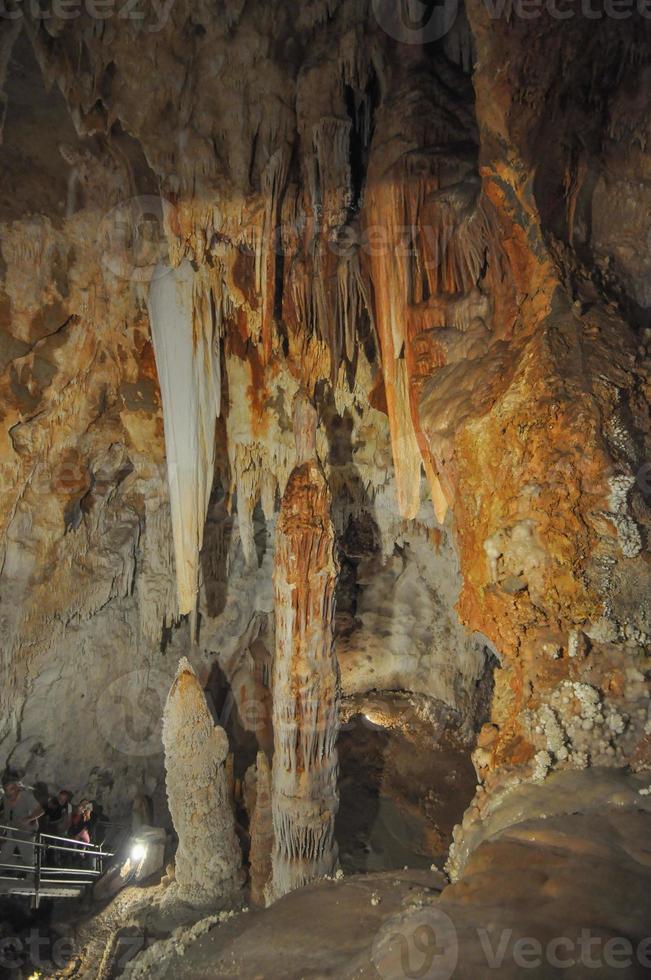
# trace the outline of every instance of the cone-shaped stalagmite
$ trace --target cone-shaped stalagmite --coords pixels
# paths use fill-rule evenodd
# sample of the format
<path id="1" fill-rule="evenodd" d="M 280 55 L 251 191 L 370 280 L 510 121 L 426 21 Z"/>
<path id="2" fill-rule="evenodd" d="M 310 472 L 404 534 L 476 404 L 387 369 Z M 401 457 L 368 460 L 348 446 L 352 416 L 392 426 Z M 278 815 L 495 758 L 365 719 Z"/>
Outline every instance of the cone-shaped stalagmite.
<path id="1" fill-rule="evenodd" d="M 202 688 L 189 662 L 182 658 L 165 706 L 163 721 L 167 793 L 170 811 L 179 842 L 176 857 L 176 881 L 178 898 L 193 905 L 215 907 L 226 903 L 240 887 L 241 854 L 234 827 L 234 818 L 227 783 L 225 765 L 228 752 L 228 740 L 223 728 L 214 725 Z"/>
<path id="2" fill-rule="evenodd" d="M 299 394 L 293 411 L 298 460 L 283 496 L 276 534 L 274 577 L 276 633 L 273 692 L 274 753 L 272 777 L 272 807 L 275 838 L 269 899 L 273 899 L 334 870 L 338 856 L 333 837 L 335 816 L 338 806 L 336 741 L 338 730 L 339 692 L 338 668 L 333 648 L 334 592 L 338 570 L 334 550 L 334 531 L 330 517 L 330 492 L 316 455 L 315 442 L 316 415 L 306 398 Z"/>

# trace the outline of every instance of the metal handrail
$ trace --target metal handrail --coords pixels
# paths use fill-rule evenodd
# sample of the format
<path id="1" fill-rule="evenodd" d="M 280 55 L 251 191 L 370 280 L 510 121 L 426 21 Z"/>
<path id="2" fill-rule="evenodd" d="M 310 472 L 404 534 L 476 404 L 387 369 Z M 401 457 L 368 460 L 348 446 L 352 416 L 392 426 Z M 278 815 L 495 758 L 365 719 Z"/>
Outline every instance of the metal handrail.
<path id="1" fill-rule="evenodd" d="M 76 874 L 85 875 L 98 875 L 102 873 L 92 869 L 77 868 L 73 869 L 69 869 L 57 867 L 48 867 L 42 866 L 41 871 L 45 872 L 58 873 L 70 870 L 74 870 Z"/>
<path id="2" fill-rule="evenodd" d="M 54 850 L 74 853 L 79 851 L 77 844 L 83 844 L 88 849 L 83 853 L 86 855 L 101 857 L 113 857 L 113 852 L 110 852 L 99 850 L 99 845 L 87 844 L 84 842 L 75 842 L 74 845 L 68 847 L 60 845 L 40 845 L 36 844 L 34 845 L 44 847 L 48 850 Z"/>
<path id="3" fill-rule="evenodd" d="M 66 842 L 64 843 L 70 844 L 71 838 L 54 835 L 47 833 L 40 833 L 41 838 L 46 838 L 50 840 L 56 840 Z M 91 843 L 80 841 L 79 843 L 86 847 L 94 847 L 95 845 Z"/>
<path id="4" fill-rule="evenodd" d="M 7 830 L 8 834 L 0 833 L 0 840 L 14 839 L 18 842 L 28 844 L 36 848 L 42 848 L 50 850 L 56 850 L 78 852 L 80 848 L 87 848 L 86 853 L 98 857 L 114 857 L 114 852 L 100 850 L 100 845 L 38 832 L 31 836 L 29 831 L 24 831 L 0 825 L 0 831 Z M 63 841 L 63 844 L 54 844 L 42 843 L 48 840 L 54 840 Z M 26 836 L 16 836 L 22 834 Z"/>
<path id="5" fill-rule="evenodd" d="M 28 835 L 32 833 L 43 839 L 61 841 L 70 848 L 72 845 L 72 839 L 68 837 L 64 837 L 41 832 L 37 830 L 33 831 L 25 830 L 17 830 L 17 828 L 0 824 L 0 831 L 4 830 L 9 832 L 8 835 L 0 833 L 0 838 L 8 839 L 7 837 L 13 838 L 18 834 L 24 834 Z M 97 845 L 81 841 L 74 841 L 75 845 L 78 844 L 83 847 L 92 848 Z M 32 843 L 29 837 L 21 838 Z M 35 846 L 47 846 L 49 845 L 37 844 L 35 842 Z"/>
<path id="6" fill-rule="evenodd" d="M 36 831 L 32 834 L 28 831 L 0 824 L 0 841 L 14 840 L 17 844 L 27 845 L 34 849 L 33 865 L 0 862 L 0 871 L 8 869 L 25 873 L 24 881 L 29 883 L 33 898 L 34 908 L 39 906 L 41 885 L 65 885 L 86 888 L 102 875 L 104 859 L 114 857 L 113 852 L 103 851 L 99 845 L 43 833 Z M 47 853 L 55 850 L 74 854 L 79 858 L 93 858 L 94 868 L 68 867 L 53 867 L 44 865 L 43 861 Z M 8 875 L 0 874 L 0 881 L 8 881 L 16 883 L 20 880 Z M 53 875 L 56 877 L 44 877 L 44 875 Z M 64 843 L 51 843 L 57 840 Z"/>

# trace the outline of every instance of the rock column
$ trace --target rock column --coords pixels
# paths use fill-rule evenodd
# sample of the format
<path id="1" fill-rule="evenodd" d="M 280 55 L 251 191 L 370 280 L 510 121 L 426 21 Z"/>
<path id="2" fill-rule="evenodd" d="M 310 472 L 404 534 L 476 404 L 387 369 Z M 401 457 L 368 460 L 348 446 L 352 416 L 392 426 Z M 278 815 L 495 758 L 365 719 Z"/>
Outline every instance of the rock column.
<path id="1" fill-rule="evenodd" d="M 271 855 L 274 841 L 271 807 L 271 775 L 267 758 L 264 752 L 258 752 L 256 771 L 256 797 L 251 822 L 250 874 L 251 886 L 251 902 L 255 905 L 264 905 L 266 893 L 271 875 Z"/>
<path id="2" fill-rule="evenodd" d="M 330 492 L 315 449 L 316 413 L 305 397 L 299 394 L 294 407 L 294 426 L 298 461 L 290 477 L 282 500 L 277 527 L 274 578 L 276 625 L 276 645 L 273 678 L 274 753 L 272 775 L 272 810 L 275 842 L 272 858 L 272 880 L 267 894 L 271 900 L 333 871 L 338 860 L 333 827 L 338 806 L 336 745 L 339 713 L 339 671 L 333 647 L 334 613 L 334 593 L 338 569 L 335 556 L 335 537 L 330 515 Z"/>

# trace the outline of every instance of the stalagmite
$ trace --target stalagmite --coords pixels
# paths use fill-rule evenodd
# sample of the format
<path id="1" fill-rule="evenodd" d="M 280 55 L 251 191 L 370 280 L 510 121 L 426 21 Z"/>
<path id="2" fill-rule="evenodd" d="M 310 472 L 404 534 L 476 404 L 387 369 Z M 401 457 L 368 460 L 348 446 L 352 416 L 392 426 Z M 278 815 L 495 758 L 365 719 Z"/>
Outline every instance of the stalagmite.
<path id="1" fill-rule="evenodd" d="M 251 903 L 262 906 L 265 902 L 265 891 L 271 875 L 271 857 L 274 839 L 271 804 L 271 776 L 266 754 L 261 751 L 257 756 L 255 791 L 255 803 L 251 823 L 250 873 Z"/>
<path id="2" fill-rule="evenodd" d="M 198 586 L 199 556 L 203 539 L 203 531 L 214 471 L 214 449 L 215 421 L 220 409 L 220 372 L 219 339 L 216 333 L 210 297 L 188 261 L 184 260 L 177 269 L 166 271 L 157 268 L 149 293 L 149 315 L 162 398 L 169 487 L 175 552 L 179 612 L 182 616 L 195 610 Z"/>
<path id="3" fill-rule="evenodd" d="M 175 897 L 194 906 L 215 908 L 233 899 L 240 886 L 241 854 L 234 827 L 234 821 L 226 770 L 228 740 L 223 728 L 214 725 L 202 688 L 189 662 L 182 657 L 165 706 L 163 718 L 163 740 L 165 751 L 166 784 L 169 807 L 179 842 L 176 854 L 176 880 Z"/>
<path id="4" fill-rule="evenodd" d="M 334 550 L 334 531 L 330 516 L 330 492 L 315 452 L 316 413 L 302 394 L 297 395 L 294 408 L 294 428 L 298 462 L 291 475 L 281 505 L 277 529 L 274 575 L 276 622 L 276 645 L 273 686 L 274 754 L 272 776 L 272 808 L 275 839 L 272 863 L 272 881 L 267 895 L 271 900 L 335 870 L 337 851 L 333 838 L 335 815 L 338 807 L 336 743 L 339 711 L 339 673 L 333 648 L 334 592 L 338 570 Z"/>

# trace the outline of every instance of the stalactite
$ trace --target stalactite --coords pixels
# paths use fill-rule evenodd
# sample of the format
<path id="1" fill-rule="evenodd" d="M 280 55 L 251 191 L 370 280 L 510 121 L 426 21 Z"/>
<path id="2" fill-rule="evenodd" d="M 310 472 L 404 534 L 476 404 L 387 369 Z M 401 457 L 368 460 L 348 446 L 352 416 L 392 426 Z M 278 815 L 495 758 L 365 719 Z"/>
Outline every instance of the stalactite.
<path id="1" fill-rule="evenodd" d="M 437 470 L 419 425 L 413 380 L 418 371 L 413 347 L 415 336 L 425 326 L 449 326 L 466 331 L 483 302 L 476 289 L 489 262 L 498 268 L 501 256 L 492 208 L 480 194 L 477 180 L 462 180 L 441 190 L 436 173 L 424 178 L 413 175 L 374 186 L 369 192 L 364 216 L 369 231 L 383 229 L 383 246 L 371 249 L 369 259 L 375 298 L 375 321 L 382 354 L 382 366 L 388 410 L 400 513 L 406 518 L 415 518 L 420 505 L 420 467 L 422 459 L 438 519 L 443 521 L 448 505 Z M 412 238 L 404 239 L 408 230 Z"/>
<path id="2" fill-rule="evenodd" d="M 340 227 L 345 223 L 352 196 L 349 143 L 350 139 L 351 123 L 349 119 L 340 119 L 333 117 L 321 119 L 313 128 L 312 135 L 314 155 L 313 165 L 309 172 L 310 180 L 310 194 L 313 211 L 321 218 L 324 231 Z"/>
<path id="3" fill-rule="evenodd" d="M 339 312 L 337 256 L 334 246 L 339 231 L 347 222 L 352 200 L 352 179 L 350 159 L 350 136 L 352 124 L 350 120 L 331 116 L 322 118 L 311 127 L 312 145 L 306 167 L 308 190 L 307 212 L 302 255 L 296 255 L 291 265 L 291 295 L 297 322 L 310 333 L 315 332 L 327 345 L 331 353 L 331 380 L 335 380 L 346 343 L 342 330 L 343 322 Z"/>
<path id="4" fill-rule="evenodd" d="M 422 226 L 424 233 L 419 236 L 421 261 L 427 276 L 430 295 L 443 294 L 454 295 L 468 292 L 477 285 L 485 266 L 488 252 L 497 238 L 490 207 L 484 200 L 478 197 L 479 187 L 475 181 L 467 181 L 434 193 L 427 198 L 420 210 L 418 224 Z"/>
<path id="5" fill-rule="evenodd" d="M 230 401 L 226 424 L 232 495 L 237 494 L 237 518 L 245 560 L 250 566 L 255 563 L 256 557 L 253 535 L 253 515 L 259 500 L 266 518 L 271 519 L 275 512 L 277 495 L 282 496 L 295 460 L 295 448 L 288 412 L 298 384 L 288 371 L 275 365 L 271 368 L 262 368 L 258 357 L 252 357 L 249 347 L 243 356 L 227 355 L 226 360 L 226 371 L 228 375 Z"/>
<path id="6" fill-rule="evenodd" d="M 334 551 L 334 531 L 330 517 L 330 491 L 316 456 L 315 436 L 316 414 L 304 396 L 297 396 L 294 414 L 297 464 L 290 477 L 283 499 L 277 526 L 274 577 L 276 616 L 276 647 L 273 688 L 274 745 L 272 796 L 274 836 L 273 874 L 268 896 L 272 899 L 334 870 L 338 853 L 333 839 L 335 815 L 338 807 L 336 741 L 338 730 L 339 698 L 338 668 L 333 648 L 334 601 L 337 567 Z"/>
<path id="7" fill-rule="evenodd" d="M 375 295 L 374 309 L 376 326 L 380 342 L 382 366 L 393 452 L 399 510 L 403 517 L 410 519 L 415 517 L 420 507 L 420 486 L 421 456 L 412 418 L 405 350 L 406 309 L 408 304 L 408 271 L 405 260 L 396 254 L 400 245 L 406 207 L 402 186 L 391 183 L 374 188 L 367 203 L 366 221 L 370 229 L 383 229 L 386 243 L 383 247 L 370 249 L 370 262 Z"/>
<path id="8" fill-rule="evenodd" d="M 237 507 L 238 523 L 244 556 L 248 565 L 252 565 L 255 559 L 255 551 L 253 525 L 253 516 L 257 502 L 261 502 L 264 515 L 269 520 L 274 516 L 277 489 L 282 495 L 291 469 L 293 455 L 280 441 L 275 445 L 264 445 L 259 442 L 238 442 L 234 441 L 229 448 L 233 481 L 233 488 L 237 490 Z"/>
<path id="9" fill-rule="evenodd" d="M 337 327 L 341 345 L 348 360 L 352 362 L 355 354 L 356 332 L 357 324 L 366 311 L 370 315 L 371 305 L 367 288 L 362 275 L 358 254 L 356 251 L 339 262 L 337 273 L 338 294 L 337 299 Z"/>
<path id="10" fill-rule="evenodd" d="M 279 228 L 282 199 L 286 184 L 291 156 L 291 147 L 284 143 L 271 157 L 262 173 L 262 191 L 265 204 L 265 215 L 262 236 L 262 247 L 255 252 L 259 262 L 258 277 L 259 289 L 262 299 L 262 338 L 265 361 L 269 360 L 272 351 L 273 339 L 272 334 L 276 284 L 276 263 L 279 246 Z"/>
<path id="11" fill-rule="evenodd" d="M 185 259 L 177 269 L 153 277 L 149 295 L 149 315 L 162 399 L 179 605 L 179 614 L 186 614 L 194 610 L 198 587 L 199 561 L 205 518 L 213 479 L 215 422 L 220 406 L 220 374 L 219 341 L 214 316 L 215 305 L 206 291 L 206 286 L 195 274 L 190 263 Z"/>
<path id="12" fill-rule="evenodd" d="M 467 74 L 471 72 L 476 55 L 473 36 L 468 21 L 464 4 L 459 10 L 451 27 L 444 36 L 444 46 L 447 56 Z"/>
<path id="13" fill-rule="evenodd" d="M 573 245 L 576 209 L 579 196 L 588 173 L 588 163 L 584 155 L 580 155 L 573 165 L 568 165 L 564 177 L 564 189 L 566 201 L 567 225 L 567 235 L 569 243 Z"/>
<path id="14" fill-rule="evenodd" d="M 161 502 L 153 493 L 145 501 L 144 533 L 140 539 L 140 552 L 136 581 L 141 634 L 144 638 L 159 643 L 163 628 L 172 624 L 177 617 L 177 594 L 173 572 L 174 565 L 170 511 L 166 500 Z"/>
<path id="15" fill-rule="evenodd" d="M 165 706 L 163 718 L 163 740 L 165 751 L 166 784 L 169 807 L 179 841 L 176 856 L 174 897 L 194 906 L 216 908 L 233 900 L 240 886 L 241 853 L 236 834 L 226 767 L 228 752 L 228 739 L 223 729 L 214 725 L 202 688 L 189 662 L 182 657 Z"/>
<path id="16" fill-rule="evenodd" d="M 4 92 L 4 86 L 10 58 L 15 42 L 19 35 L 22 26 L 19 18 L 8 21 L 3 20 L 2 28 L 0 34 L 0 145 L 2 145 L 2 141 L 5 117 L 7 108 L 7 98 Z"/>

